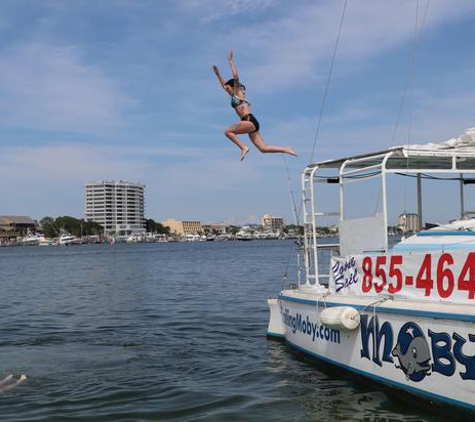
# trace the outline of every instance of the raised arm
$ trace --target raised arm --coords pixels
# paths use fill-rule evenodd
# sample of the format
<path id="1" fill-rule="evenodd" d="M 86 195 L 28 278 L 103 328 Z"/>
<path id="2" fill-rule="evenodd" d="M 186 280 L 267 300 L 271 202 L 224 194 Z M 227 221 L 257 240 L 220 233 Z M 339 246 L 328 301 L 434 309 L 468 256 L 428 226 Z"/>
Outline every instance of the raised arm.
<path id="1" fill-rule="evenodd" d="M 233 50 L 231 49 L 229 53 L 229 61 L 231 68 L 233 77 L 235 81 L 235 88 L 238 87 L 239 87 L 239 77 L 238 73 L 237 68 L 233 60 Z"/>
<path id="2" fill-rule="evenodd" d="M 215 73 L 223 89 L 225 89 L 225 81 L 221 75 L 217 66 L 213 66 L 214 73 Z"/>

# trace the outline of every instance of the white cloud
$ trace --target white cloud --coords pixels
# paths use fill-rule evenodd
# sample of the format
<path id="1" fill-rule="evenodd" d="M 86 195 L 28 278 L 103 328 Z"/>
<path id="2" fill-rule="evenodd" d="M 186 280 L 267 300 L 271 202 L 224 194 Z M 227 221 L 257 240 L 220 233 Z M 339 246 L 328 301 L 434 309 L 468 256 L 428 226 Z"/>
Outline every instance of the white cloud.
<path id="1" fill-rule="evenodd" d="M 290 87 L 326 78 L 335 42 L 343 8 L 343 2 L 320 2 L 311 4 L 293 3 L 285 17 L 251 25 L 236 25 L 226 42 L 232 45 L 246 45 L 245 51 L 238 52 L 237 58 L 242 57 L 253 65 L 245 70 L 247 80 L 251 79 L 255 90 L 267 91 L 271 88 Z M 368 57 L 377 55 L 405 42 L 413 40 L 416 13 L 415 2 L 407 0 L 398 2 L 375 0 L 360 2 L 348 2 L 347 10 L 337 55 L 338 67 L 346 72 L 364 64 Z M 475 12 L 475 3 L 468 0 L 457 2 L 457 8 L 448 0 L 435 0 L 430 3 L 423 38 L 430 30 Z M 421 22 L 426 2 L 420 2 L 419 13 L 419 22 Z"/>
<path id="2" fill-rule="evenodd" d="M 203 149 L 199 151 L 187 148 L 175 151 L 146 148 L 133 149 L 102 145 L 75 144 L 29 148 L 23 147 L 0 148 L 0 179 L 14 181 L 14 183 L 0 183 L 0 196 L 11 199 L 2 203 L 1 214 L 24 214 L 39 218 L 48 215 L 66 214 L 81 217 L 83 209 L 83 183 L 99 180 L 128 180 L 147 184 L 147 210 L 155 216 L 163 210 L 183 208 L 183 213 L 195 213 L 223 218 L 231 212 L 233 206 L 238 207 L 260 192 L 259 185 L 266 185 L 266 166 L 239 162 L 238 150 L 231 147 L 211 152 Z M 177 162 L 168 161 L 173 155 L 182 158 Z"/>
<path id="3" fill-rule="evenodd" d="M 11 49 L 0 57 L 0 104 L 2 124 L 34 129 L 88 133 L 102 133 L 120 128 L 125 123 L 122 116 L 126 108 L 132 105 L 133 101 L 120 93 L 120 88 L 97 67 L 84 65 L 80 49 L 74 45 L 66 48 L 34 43 L 29 43 L 17 49 Z"/>
<path id="4" fill-rule="evenodd" d="M 185 8 L 189 12 L 199 16 L 202 23 L 211 23 L 227 17 L 247 14 L 248 15 L 268 9 L 277 3 L 277 0 L 220 0 L 218 6 L 215 0 L 190 0 L 179 5 L 179 7 Z"/>
<path id="5" fill-rule="evenodd" d="M 242 216 L 239 217 L 233 216 L 224 219 L 223 222 L 229 225 L 244 226 L 242 225 L 253 224 L 261 224 L 262 218 L 263 217 L 255 214 L 254 214 L 249 215 L 244 217 Z"/>

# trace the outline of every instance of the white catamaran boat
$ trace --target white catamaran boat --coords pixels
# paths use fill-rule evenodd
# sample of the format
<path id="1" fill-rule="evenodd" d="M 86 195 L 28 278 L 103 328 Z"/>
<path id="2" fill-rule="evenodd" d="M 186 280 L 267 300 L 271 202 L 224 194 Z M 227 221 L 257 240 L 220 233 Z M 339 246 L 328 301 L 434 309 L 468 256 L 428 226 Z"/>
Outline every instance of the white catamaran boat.
<path id="1" fill-rule="evenodd" d="M 435 405 L 451 405 L 475 412 L 475 219 L 471 218 L 474 212 L 465 210 L 466 193 L 475 181 L 475 127 L 460 137 L 443 143 L 392 148 L 386 151 L 311 164 L 303 171 L 302 184 L 304 219 L 304 241 L 299 256 L 304 263 L 305 274 L 302 280 L 299 272 L 295 285 L 283 289 L 277 298 L 269 299 L 270 313 L 268 337 L 284 339 L 294 349 L 322 361 L 429 400 Z M 409 182 L 414 186 L 414 200 L 420 225 L 423 221 L 422 210 L 426 203 L 425 178 L 439 184 L 435 202 L 440 208 L 449 201 L 449 188 L 455 186 L 461 209 L 458 220 L 446 225 L 420 231 L 391 247 L 388 232 L 388 210 L 403 210 L 401 201 L 392 202 L 390 193 L 398 186 L 397 179 L 410 176 L 399 185 L 404 190 Z M 364 202 L 365 198 L 352 202 L 352 188 L 369 195 L 370 190 L 364 186 L 373 187 L 380 204 L 378 212 L 369 216 L 351 217 L 358 203 Z M 338 220 L 339 242 L 335 245 L 324 245 L 316 235 L 316 229 L 326 217 Z M 329 193 L 333 188 L 336 211 L 329 211 Z"/>

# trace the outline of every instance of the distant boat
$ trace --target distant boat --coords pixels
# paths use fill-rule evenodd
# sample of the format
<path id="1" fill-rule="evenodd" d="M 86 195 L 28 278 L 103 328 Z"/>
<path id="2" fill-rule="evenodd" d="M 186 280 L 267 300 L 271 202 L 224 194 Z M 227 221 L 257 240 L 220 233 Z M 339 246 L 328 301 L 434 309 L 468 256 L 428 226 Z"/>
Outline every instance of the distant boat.
<path id="1" fill-rule="evenodd" d="M 22 238 L 21 237 L 20 243 L 25 246 L 35 246 L 39 245 L 40 240 L 39 239 L 36 235 L 31 234 L 27 234 L 27 235 Z"/>
<path id="2" fill-rule="evenodd" d="M 52 246 L 53 244 L 53 243 L 52 239 L 42 237 L 42 239 L 40 236 L 39 241 L 39 246 Z"/>
<path id="3" fill-rule="evenodd" d="M 138 236 L 133 235 L 129 235 L 126 239 L 126 243 L 138 243 L 140 239 L 139 238 Z"/>
<path id="4" fill-rule="evenodd" d="M 202 240 L 201 236 L 198 234 L 184 234 L 183 236 L 183 240 L 187 242 L 197 242 Z"/>
<path id="5" fill-rule="evenodd" d="M 281 236 L 280 232 L 276 231 L 277 232 L 269 231 L 265 231 L 267 232 L 262 232 L 257 234 L 257 238 L 262 239 L 277 239 L 281 238 Z"/>
<path id="6" fill-rule="evenodd" d="M 59 239 L 59 245 L 69 246 L 72 245 L 78 245 L 82 244 L 82 240 L 73 235 L 65 233 L 66 234 L 62 234 Z"/>
<path id="7" fill-rule="evenodd" d="M 236 233 L 236 240 L 245 241 L 249 241 L 254 239 L 253 235 L 251 233 L 241 230 Z"/>

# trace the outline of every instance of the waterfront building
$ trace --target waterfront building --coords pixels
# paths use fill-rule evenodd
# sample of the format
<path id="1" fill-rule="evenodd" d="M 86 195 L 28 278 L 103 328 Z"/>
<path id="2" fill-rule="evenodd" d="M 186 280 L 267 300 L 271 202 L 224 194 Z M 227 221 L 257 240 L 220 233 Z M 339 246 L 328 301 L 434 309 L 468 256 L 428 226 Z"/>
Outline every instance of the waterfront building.
<path id="1" fill-rule="evenodd" d="M 18 236 L 25 235 L 29 232 L 35 233 L 38 225 L 36 221 L 27 216 L 0 216 L 0 238 L 7 240 Z"/>
<path id="2" fill-rule="evenodd" d="M 126 181 L 98 181 L 85 184 L 85 204 L 84 217 L 85 221 L 92 221 L 101 224 L 104 228 L 105 234 L 110 235 L 125 236 L 141 234 L 145 233 L 145 201 L 144 197 L 145 185 L 143 184 Z"/>
<path id="3" fill-rule="evenodd" d="M 209 231 L 212 232 L 222 234 L 226 234 L 229 226 L 227 224 L 223 223 L 210 223 L 212 224 L 205 225 L 204 228 Z"/>
<path id="4" fill-rule="evenodd" d="M 398 216 L 398 226 L 403 232 L 404 233 L 415 233 L 419 231 L 420 231 L 420 222 L 419 215 L 414 213 L 404 213 Z"/>
<path id="5" fill-rule="evenodd" d="M 282 231 L 284 227 L 284 223 L 282 218 L 280 217 L 275 217 L 269 214 L 265 214 L 262 218 L 262 227 L 264 231 Z"/>
<path id="6" fill-rule="evenodd" d="M 168 218 L 166 221 L 162 222 L 162 225 L 170 228 L 170 232 L 176 234 L 180 235 L 187 234 L 200 234 L 204 233 L 204 229 L 202 223 L 198 221 L 182 221 Z"/>

